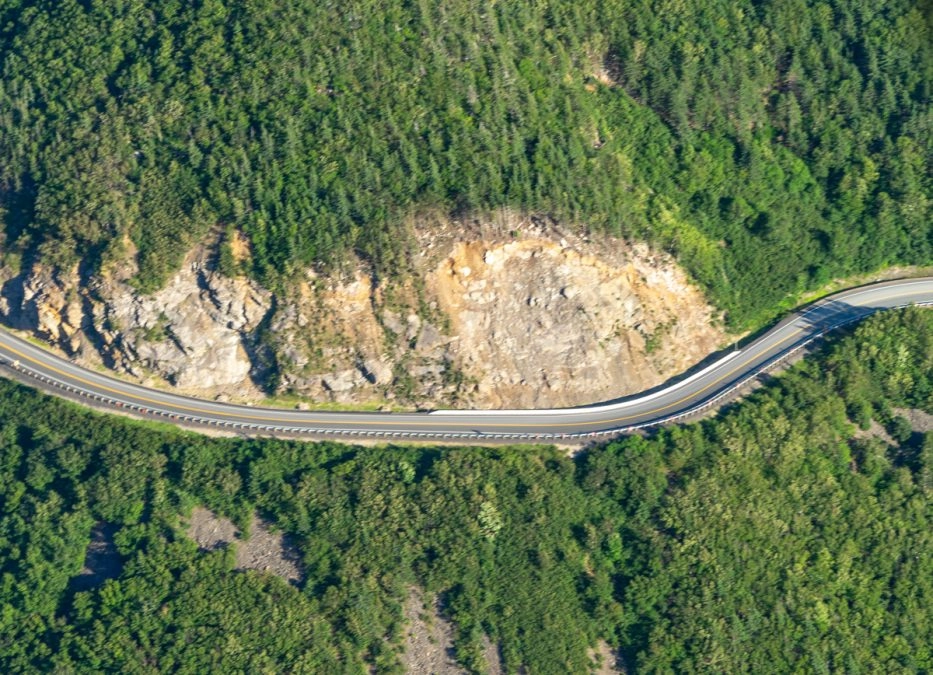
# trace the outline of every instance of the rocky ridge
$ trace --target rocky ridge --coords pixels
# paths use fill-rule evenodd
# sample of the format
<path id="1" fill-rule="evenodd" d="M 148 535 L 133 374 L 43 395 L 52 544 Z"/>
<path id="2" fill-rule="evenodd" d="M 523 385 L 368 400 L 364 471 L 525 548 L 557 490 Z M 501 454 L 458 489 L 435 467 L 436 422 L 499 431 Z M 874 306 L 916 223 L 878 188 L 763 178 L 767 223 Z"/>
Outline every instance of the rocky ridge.
<path id="1" fill-rule="evenodd" d="M 713 310 L 671 259 L 644 246 L 603 239 L 595 242 L 563 232 L 554 223 L 512 217 L 433 224 L 416 232 L 419 246 L 405 279 L 376 280 L 361 265 L 342 276 L 309 271 L 277 297 L 246 277 L 228 278 L 213 268 L 211 245 L 194 250 L 162 290 L 150 295 L 139 294 L 130 283 L 134 266 L 86 277 L 77 269 L 62 274 L 37 265 L 17 275 L 0 275 L 0 317 L 7 325 L 35 334 L 85 365 L 105 366 L 148 384 L 167 385 L 190 394 L 256 402 L 269 393 L 297 395 L 300 407 L 322 401 L 350 404 L 417 406 L 539 407 L 577 405 L 633 393 L 656 385 L 701 360 L 725 340 Z"/>

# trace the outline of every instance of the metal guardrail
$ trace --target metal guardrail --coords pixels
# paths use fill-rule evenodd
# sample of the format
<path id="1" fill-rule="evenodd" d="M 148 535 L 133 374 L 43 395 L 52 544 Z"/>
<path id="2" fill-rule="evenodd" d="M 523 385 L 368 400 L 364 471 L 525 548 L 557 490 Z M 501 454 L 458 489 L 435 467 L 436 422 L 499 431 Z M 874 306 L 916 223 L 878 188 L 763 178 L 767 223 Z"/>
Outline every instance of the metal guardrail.
<path id="1" fill-rule="evenodd" d="M 396 438 L 460 440 L 576 440 L 606 438 L 664 425 L 695 415 L 718 404 L 758 377 L 784 362 L 812 343 L 838 328 L 863 320 L 876 312 L 862 316 L 849 318 L 827 327 L 818 333 L 804 338 L 790 349 L 762 364 L 722 390 L 684 410 L 647 422 L 588 432 L 457 432 L 395 431 L 317 428 L 259 423 L 226 422 L 199 416 L 180 414 L 145 407 L 89 392 L 48 377 L 17 362 L 7 363 L 10 367 L 32 379 L 67 392 L 111 407 L 134 412 L 147 417 L 167 418 L 172 421 L 198 426 L 210 426 L 256 432 L 279 433 L 315 438 L 333 436 Z M 901 305 L 887 309 L 894 309 L 909 306 L 933 306 L 931 301 Z"/>

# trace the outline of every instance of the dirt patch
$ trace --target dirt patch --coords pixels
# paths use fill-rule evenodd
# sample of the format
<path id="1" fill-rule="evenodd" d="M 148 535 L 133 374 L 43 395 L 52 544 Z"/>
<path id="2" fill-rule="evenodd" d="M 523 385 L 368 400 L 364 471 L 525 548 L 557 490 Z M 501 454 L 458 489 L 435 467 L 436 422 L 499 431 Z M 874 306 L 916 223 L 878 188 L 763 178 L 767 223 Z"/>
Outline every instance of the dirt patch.
<path id="1" fill-rule="evenodd" d="M 236 569 L 252 569 L 274 574 L 294 583 L 300 582 L 301 574 L 298 564 L 299 558 L 297 551 L 289 545 L 283 535 L 272 531 L 269 523 L 255 516 L 251 525 L 251 536 L 247 539 L 242 539 L 242 534 L 230 520 L 218 516 L 208 509 L 196 506 L 188 522 L 188 534 L 203 550 L 212 550 L 229 545 L 235 545 L 236 561 Z"/>
<path id="2" fill-rule="evenodd" d="M 119 527 L 115 525 L 101 522 L 95 525 L 91 532 L 91 540 L 86 549 L 84 566 L 81 571 L 71 582 L 72 589 L 76 591 L 84 591 L 98 586 L 108 579 L 118 577 L 122 570 L 122 561 L 114 543 L 114 536 Z"/>
<path id="3" fill-rule="evenodd" d="M 405 606 L 405 614 L 408 625 L 406 630 L 402 660 L 405 672 L 417 675 L 457 675 L 467 672 L 454 661 L 453 629 L 450 623 L 443 615 L 436 597 L 427 602 L 421 590 L 413 586 L 410 590 Z"/>
<path id="4" fill-rule="evenodd" d="M 238 533 L 236 526 L 228 519 L 216 516 L 213 512 L 205 508 L 198 506 L 193 509 L 188 526 L 188 534 L 203 550 L 213 550 L 236 541 Z"/>
<path id="5" fill-rule="evenodd" d="M 897 443 L 879 423 L 873 419 L 870 424 L 868 430 L 858 428 L 853 437 L 856 439 L 865 439 L 876 438 L 881 440 L 892 447 L 898 445 Z"/>
<path id="6" fill-rule="evenodd" d="M 487 671 L 488 675 L 503 675 L 504 672 L 502 664 L 502 660 L 499 645 L 492 642 L 488 636 L 484 635 L 482 639 L 483 648 L 483 652 L 487 665 Z"/>
<path id="7" fill-rule="evenodd" d="M 252 259 L 252 249 L 249 239 L 239 230 L 233 229 L 229 238 L 228 242 L 233 259 L 239 264 L 248 265 Z"/>
<path id="8" fill-rule="evenodd" d="M 262 519 L 254 518 L 250 539 L 238 543 L 236 555 L 238 569 L 254 569 L 272 573 L 296 584 L 301 578 L 301 573 L 298 565 L 299 557 L 296 550 L 288 545 L 282 534 L 271 530 L 268 523 Z"/>
<path id="9" fill-rule="evenodd" d="M 892 412 L 896 415 L 905 417 L 909 422 L 914 432 L 923 433 L 933 431 L 933 415 L 919 409 L 913 408 L 893 408 Z"/>
<path id="10" fill-rule="evenodd" d="M 619 668 L 617 655 L 608 644 L 608 643 L 601 639 L 597 644 L 595 648 L 591 648 L 588 652 L 589 659 L 593 665 L 590 672 L 596 675 L 618 675 L 625 672 Z"/>

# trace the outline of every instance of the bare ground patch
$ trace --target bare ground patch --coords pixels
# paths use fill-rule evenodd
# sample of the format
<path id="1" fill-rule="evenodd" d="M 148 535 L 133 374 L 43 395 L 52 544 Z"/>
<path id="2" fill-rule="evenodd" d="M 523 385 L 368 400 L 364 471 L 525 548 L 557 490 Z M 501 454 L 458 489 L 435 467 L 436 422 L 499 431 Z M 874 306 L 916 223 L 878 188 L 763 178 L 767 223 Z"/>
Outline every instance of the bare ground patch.
<path id="1" fill-rule="evenodd" d="M 238 544 L 236 555 L 238 569 L 254 569 L 272 573 L 292 582 L 298 582 L 301 578 L 301 573 L 299 568 L 297 551 L 288 545 L 283 535 L 271 530 L 268 523 L 258 518 L 254 518 L 251 535 L 249 539 Z"/>
<path id="2" fill-rule="evenodd" d="M 854 432 L 854 438 L 859 439 L 878 438 L 890 446 L 896 446 L 897 442 L 892 438 L 880 423 L 872 418 L 868 430 L 859 428 Z"/>
<path id="3" fill-rule="evenodd" d="M 451 623 L 443 615 L 436 596 L 427 602 L 420 588 L 412 587 L 405 605 L 405 615 L 408 623 L 406 631 L 402 659 L 405 672 L 417 675 L 458 675 L 467 672 L 454 661 L 453 630 Z"/>
<path id="4" fill-rule="evenodd" d="M 214 550 L 225 545 L 235 545 L 236 569 L 252 569 L 274 574 L 294 583 L 300 581 L 301 573 L 298 563 L 299 557 L 296 550 L 290 546 L 282 534 L 272 531 L 269 523 L 255 516 L 251 526 L 251 536 L 247 539 L 242 539 L 242 534 L 230 520 L 216 515 L 211 511 L 202 507 L 195 507 L 188 522 L 188 534 L 203 550 Z"/>
<path id="5" fill-rule="evenodd" d="M 893 408 L 892 411 L 896 415 L 905 417 L 910 423 L 911 427 L 915 432 L 922 433 L 933 431 L 933 415 L 919 409 L 913 408 Z"/>
<path id="6" fill-rule="evenodd" d="M 238 531 L 234 524 L 228 519 L 216 516 L 213 512 L 205 508 L 198 506 L 193 509 L 188 525 L 188 534 L 203 550 L 214 550 L 228 544 L 232 543 L 237 540 Z"/>
<path id="7" fill-rule="evenodd" d="M 590 672 L 594 675 L 619 675 L 624 672 L 619 666 L 618 656 L 606 641 L 600 640 L 595 647 L 589 650 L 588 655 L 591 662 L 593 664 Z"/>
<path id="8" fill-rule="evenodd" d="M 495 643 L 485 634 L 482 639 L 483 649 L 484 656 L 487 664 L 487 671 L 488 675 L 503 675 L 504 672 L 502 664 L 501 654 L 499 646 Z"/>
<path id="9" fill-rule="evenodd" d="M 252 246 L 249 240 L 243 233 L 234 228 L 229 234 L 227 241 L 232 256 L 235 262 L 246 265 L 250 263 L 252 259 Z"/>
<path id="10" fill-rule="evenodd" d="M 98 586 L 106 580 L 119 576 L 122 570 L 122 561 L 114 543 L 114 536 L 119 527 L 115 525 L 101 522 L 95 525 L 91 531 L 91 540 L 86 549 L 84 566 L 78 575 L 71 580 L 71 589 L 78 591 L 85 591 Z"/>

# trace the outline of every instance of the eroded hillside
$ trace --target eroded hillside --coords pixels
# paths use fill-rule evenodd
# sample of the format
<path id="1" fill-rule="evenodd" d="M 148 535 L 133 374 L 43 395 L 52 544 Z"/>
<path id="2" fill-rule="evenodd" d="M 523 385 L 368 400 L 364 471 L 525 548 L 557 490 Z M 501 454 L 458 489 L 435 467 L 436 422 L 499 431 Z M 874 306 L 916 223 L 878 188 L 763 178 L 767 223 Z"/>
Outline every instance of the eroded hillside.
<path id="1" fill-rule="evenodd" d="M 40 265 L 4 280 L 0 310 L 7 324 L 32 332 L 85 364 L 106 366 L 149 384 L 164 384 L 192 394 L 255 401 L 269 393 L 299 395 L 299 405 L 328 402 L 352 405 L 522 407 L 575 405 L 632 393 L 655 385 L 701 360 L 725 340 L 714 311 L 671 259 L 644 246 L 609 240 L 590 241 L 542 220 L 502 216 L 461 222 L 432 223 L 415 232 L 419 247 L 410 260 L 411 273 L 392 279 L 375 279 L 362 264 L 331 276 L 310 270 L 277 295 L 245 278 L 226 278 L 213 267 L 214 244 L 193 250 L 163 290 L 143 296 L 126 281 L 134 274 L 131 262 L 98 276 L 54 273 Z"/>

